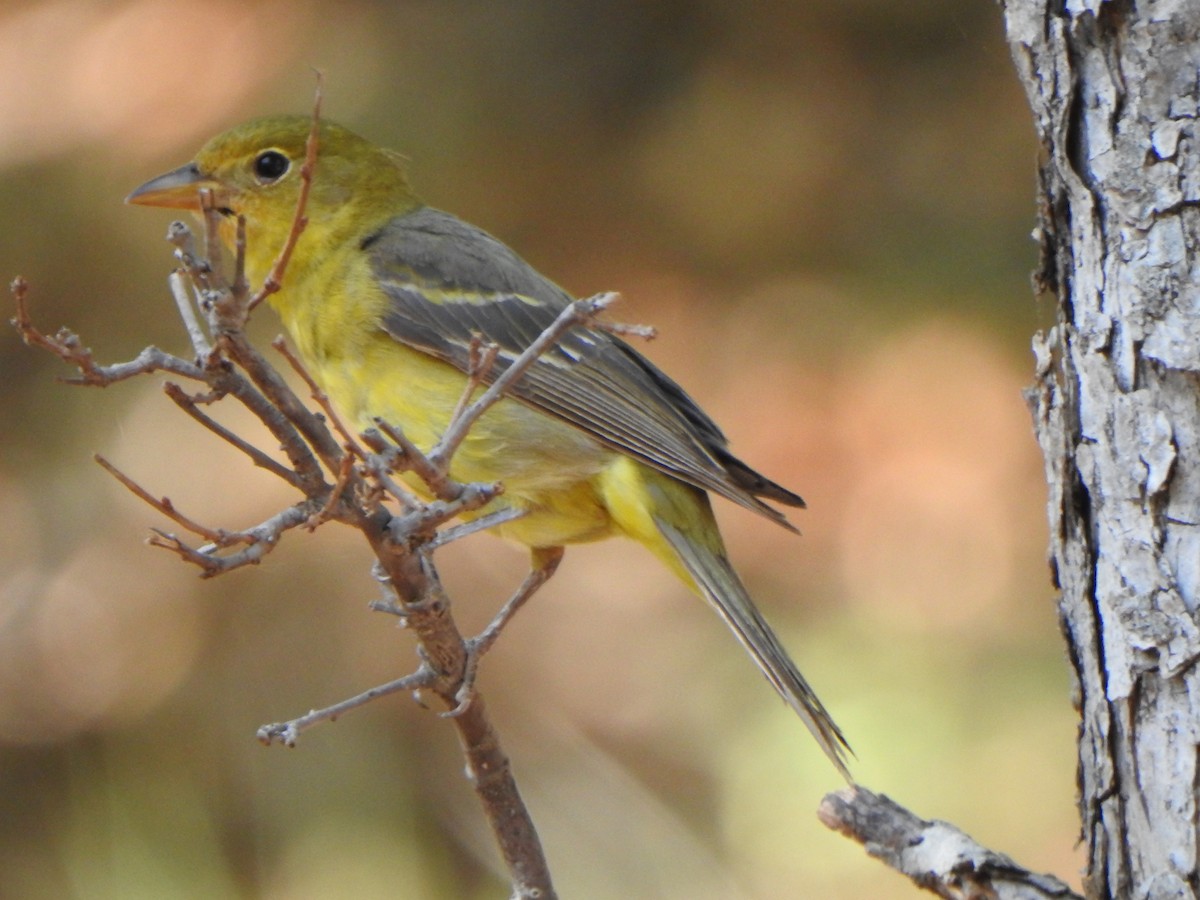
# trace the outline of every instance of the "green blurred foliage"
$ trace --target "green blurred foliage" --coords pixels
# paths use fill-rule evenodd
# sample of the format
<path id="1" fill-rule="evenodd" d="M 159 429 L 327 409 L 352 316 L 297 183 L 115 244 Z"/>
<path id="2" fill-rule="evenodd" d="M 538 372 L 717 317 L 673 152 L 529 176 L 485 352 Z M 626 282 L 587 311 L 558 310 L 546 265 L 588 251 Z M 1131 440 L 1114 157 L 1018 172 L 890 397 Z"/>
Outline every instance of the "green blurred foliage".
<path id="1" fill-rule="evenodd" d="M 1030 294 L 1035 147 L 994 4 L 955 2 L 477 2 L 59 0 L 8 4 L 0 14 L 0 270 L 30 278 L 35 320 L 47 330 L 69 323 L 104 361 L 130 357 L 149 342 L 180 351 L 185 343 L 166 291 L 165 215 L 121 206 L 132 186 L 186 160 L 206 136 L 253 114 L 309 109 L 315 66 L 326 73 L 326 114 L 410 156 L 413 180 L 427 200 L 488 228 L 573 292 L 623 291 L 619 317 L 660 327 L 650 353 L 722 422 L 740 453 L 808 498 L 801 540 L 735 510 L 721 510 L 735 561 L 856 747 L 858 777 L 926 815 L 949 819 L 1027 864 L 1074 879 L 1073 716 L 1045 565 L 1041 468 L 1019 392 L 1029 378 L 1028 338 L 1045 317 Z M 0 896 L 18 898 L 503 897 L 506 891 L 448 725 L 404 698 L 391 698 L 305 736 L 295 751 L 260 748 L 253 730 L 409 671 L 411 639 L 364 606 L 373 594 L 365 548 L 334 526 L 292 537 L 260 567 L 209 583 L 139 540 L 157 518 L 89 462 L 97 450 L 207 524 L 246 527 L 288 501 L 286 492 L 178 416 L 151 379 L 101 392 L 60 386 L 61 366 L 7 333 L 0 347 Z M 837 778 L 717 621 L 652 561 L 616 544 L 572 550 L 557 580 L 517 620 L 484 665 L 482 681 L 565 897 L 908 897 L 915 891 L 816 822 L 813 810 Z M 479 628 L 523 573 L 522 554 L 484 536 L 442 552 L 459 620 Z M 266 339 L 279 327 L 267 313 L 254 327 Z"/>

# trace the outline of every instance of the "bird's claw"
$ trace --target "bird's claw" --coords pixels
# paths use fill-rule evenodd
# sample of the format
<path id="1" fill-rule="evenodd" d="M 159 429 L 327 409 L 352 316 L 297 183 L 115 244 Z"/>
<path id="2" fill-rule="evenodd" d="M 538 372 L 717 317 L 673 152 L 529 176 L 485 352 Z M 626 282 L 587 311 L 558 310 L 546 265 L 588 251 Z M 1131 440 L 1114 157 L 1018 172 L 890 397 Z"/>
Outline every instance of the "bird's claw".
<path id="1" fill-rule="evenodd" d="M 465 658 L 461 681 L 454 695 L 456 705 L 451 709 L 441 714 L 444 718 L 452 718 L 460 716 L 469 709 L 476 695 L 475 685 L 480 662 L 484 654 L 491 645 L 492 641 L 488 641 L 481 637 L 469 639 L 464 642 L 465 650 Z"/>

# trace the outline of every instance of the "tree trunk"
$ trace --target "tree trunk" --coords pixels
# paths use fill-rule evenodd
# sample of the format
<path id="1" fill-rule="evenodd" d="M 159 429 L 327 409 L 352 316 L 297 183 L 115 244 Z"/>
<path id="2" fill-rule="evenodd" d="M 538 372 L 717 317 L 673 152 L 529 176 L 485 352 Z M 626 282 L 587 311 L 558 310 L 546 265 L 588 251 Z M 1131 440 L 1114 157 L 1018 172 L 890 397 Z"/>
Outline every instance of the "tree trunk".
<path id="1" fill-rule="evenodd" d="M 1061 593 L 1061 619 L 1077 679 L 1080 712 L 1078 798 L 1088 863 L 1084 884 L 1089 898 L 1200 898 L 1197 755 L 1200 689 L 1195 662 L 1200 651 L 1196 614 L 1200 594 L 1200 152 L 1196 124 L 1200 94 L 1200 4 L 1183 0 L 1101 2 L 1097 0 L 1004 0 L 1006 27 L 1016 66 L 1032 106 L 1040 145 L 1040 286 L 1057 300 L 1057 325 L 1035 341 L 1039 381 L 1030 393 L 1049 486 L 1050 558 Z"/>

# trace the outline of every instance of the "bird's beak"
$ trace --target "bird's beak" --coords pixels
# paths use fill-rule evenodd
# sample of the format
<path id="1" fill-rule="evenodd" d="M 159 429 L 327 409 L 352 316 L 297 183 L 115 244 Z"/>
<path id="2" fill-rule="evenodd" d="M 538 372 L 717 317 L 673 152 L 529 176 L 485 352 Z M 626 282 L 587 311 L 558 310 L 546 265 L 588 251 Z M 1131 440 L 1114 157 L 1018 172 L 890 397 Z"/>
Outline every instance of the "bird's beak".
<path id="1" fill-rule="evenodd" d="M 218 183 L 202 174 L 195 163 L 190 163 L 153 179 L 136 188 L 125 200 L 126 203 L 147 206 L 200 211 L 199 191 L 203 188 L 217 189 Z"/>

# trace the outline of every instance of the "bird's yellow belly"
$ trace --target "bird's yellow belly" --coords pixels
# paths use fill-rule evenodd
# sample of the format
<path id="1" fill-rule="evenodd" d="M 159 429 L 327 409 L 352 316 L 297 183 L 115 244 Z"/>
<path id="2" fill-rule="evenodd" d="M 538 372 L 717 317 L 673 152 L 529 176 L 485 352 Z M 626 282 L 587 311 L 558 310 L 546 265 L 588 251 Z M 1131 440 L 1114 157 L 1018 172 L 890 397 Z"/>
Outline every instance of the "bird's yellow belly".
<path id="1" fill-rule="evenodd" d="M 535 548 L 602 539 L 614 533 L 614 524 L 596 488 L 598 476 L 621 457 L 578 429 L 512 399 L 503 398 L 476 422 L 451 461 L 451 476 L 462 482 L 503 482 L 505 492 L 474 516 L 509 507 L 519 508 L 525 515 L 496 529 L 501 536 Z M 338 360 L 327 358 L 315 368 L 323 374 L 319 381 L 350 426 L 363 430 L 373 426 L 376 416 L 401 429 L 418 448 L 428 452 L 442 435 L 465 386 L 465 376 L 455 368 L 381 335 L 355 353 Z M 411 475 L 405 478 L 419 492 L 423 485 Z"/>

